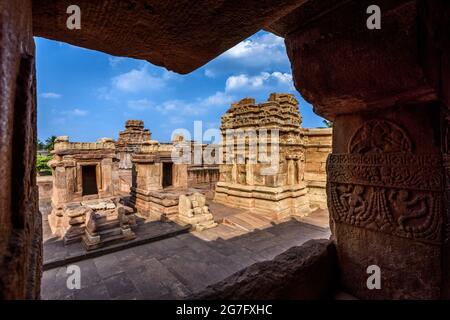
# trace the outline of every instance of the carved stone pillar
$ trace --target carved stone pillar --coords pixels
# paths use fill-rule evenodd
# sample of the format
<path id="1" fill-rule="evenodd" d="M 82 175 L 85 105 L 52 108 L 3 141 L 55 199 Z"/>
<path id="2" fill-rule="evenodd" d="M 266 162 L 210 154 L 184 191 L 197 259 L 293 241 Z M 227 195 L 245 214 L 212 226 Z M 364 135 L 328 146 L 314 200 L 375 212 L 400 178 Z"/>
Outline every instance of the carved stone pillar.
<path id="1" fill-rule="evenodd" d="M 327 193 L 333 237 L 338 247 L 342 284 L 345 289 L 362 298 L 439 298 L 443 271 L 441 265 L 445 215 L 444 190 L 445 182 L 443 160 L 440 150 L 440 104 L 430 103 L 395 107 L 372 113 L 337 116 L 334 121 L 334 139 L 333 153 L 329 156 L 327 166 Z M 368 277 L 367 268 L 372 265 L 379 266 L 381 273 L 381 289 L 369 290 L 366 283 Z"/>
<path id="2" fill-rule="evenodd" d="M 254 163 L 253 161 L 255 160 L 246 159 L 245 169 L 246 173 L 246 185 L 253 186 L 254 184 Z"/>
<path id="3" fill-rule="evenodd" d="M 292 185 L 296 184 L 296 180 L 297 180 L 295 176 L 296 172 L 295 167 L 296 165 L 294 160 L 290 158 L 291 159 L 287 159 L 287 183 L 288 185 Z"/>
<path id="4" fill-rule="evenodd" d="M 377 1 L 381 10 L 381 30 L 366 28 L 367 10 L 372 1 L 348 1 L 331 9 L 317 2 L 306 4 L 269 29 L 285 37 L 288 54 L 291 61 L 296 86 L 305 98 L 313 104 L 315 112 L 333 121 L 333 152 L 327 163 L 327 190 L 332 236 L 337 248 L 341 285 L 344 290 L 360 298 L 449 298 L 449 191 L 449 177 L 446 135 L 449 126 L 445 116 L 450 105 L 450 33 L 450 4 L 444 1 Z M 370 274 L 367 269 L 372 265 L 380 267 L 381 287 L 371 289 L 366 285 Z"/>

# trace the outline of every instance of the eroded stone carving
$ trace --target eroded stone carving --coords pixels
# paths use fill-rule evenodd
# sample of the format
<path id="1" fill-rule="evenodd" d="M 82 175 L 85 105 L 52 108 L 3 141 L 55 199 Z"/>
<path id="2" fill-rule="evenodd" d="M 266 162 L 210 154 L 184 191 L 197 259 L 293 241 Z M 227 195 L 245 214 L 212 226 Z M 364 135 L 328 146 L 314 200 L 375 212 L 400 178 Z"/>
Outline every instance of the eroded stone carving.
<path id="1" fill-rule="evenodd" d="M 205 196 L 197 192 L 191 195 L 180 195 L 179 200 L 178 209 L 179 211 L 178 220 L 182 222 L 182 223 L 191 224 L 193 229 L 199 231 L 210 228 L 214 227 L 218 224 L 214 220 L 213 215 L 209 212 L 209 208 L 206 204 L 206 200 Z"/>
<path id="2" fill-rule="evenodd" d="M 348 147 L 349 154 L 333 154 L 329 156 L 327 164 L 328 173 L 329 207 L 332 219 L 336 221 L 418 240 L 436 242 L 440 242 L 442 219 L 441 214 L 442 188 L 444 181 L 442 169 L 442 157 L 438 154 L 413 154 L 413 144 L 404 130 L 394 123 L 384 120 L 372 120 L 359 127 L 351 138 Z"/>
<path id="3" fill-rule="evenodd" d="M 410 152 L 412 148 L 412 144 L 409 138 L 403 129 L 391 122 L 383 120 L 372 120 L 367 122 L 356 130 L 350 140 L 348 151 L 350 153 L 364 154 L 371 153 L 381 153 L 404 152 Z"/>

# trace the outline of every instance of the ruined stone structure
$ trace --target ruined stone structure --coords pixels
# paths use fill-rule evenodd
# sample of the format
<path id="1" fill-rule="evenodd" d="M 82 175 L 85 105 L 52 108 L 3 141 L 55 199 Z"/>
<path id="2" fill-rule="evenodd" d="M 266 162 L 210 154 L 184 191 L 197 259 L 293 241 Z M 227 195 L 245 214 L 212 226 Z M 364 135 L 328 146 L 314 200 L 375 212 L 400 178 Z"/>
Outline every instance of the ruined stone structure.
<path id="1" fill-rule="evenodd" d="M 310 212 L 310 203 L 308 195 L 308 182 L 325 182 L 325 160 L 330 150 L 331 134 L 328 130 L 320 136 L 328 138 L 328 141 L 314 141 L 313 134 L 319 135 L 320 128 L 312 132 L 301 128 L 301 118 L 298 108 L 298 103 L 294 96 L 289 94 L 271 94 L 267 102 L 256 104 L 254 99 L 247 98 L 233 104 L 222 118 L 222 143 L 223 162 L 220 166 L 220 179 L 216 188 L 215 201 L 229 205 L 267 214 L 276 219 L 280 219 L 293 215 L 305 215 Z M 305 179 L 305 168 L 307 162 L 310 175 L 309 181 Z M 257 149 L 251 149 L 252 141 L 257 141 Z M 267 147 L 268 160 L 261 152 Z M 325 207 L 320 201 L 315 200 L 315 205 Z M 313 188 L 321 188 L 325 185 L 317 184 Z M 309 142 L 311 136 L 311 145 L 306 148 Z M 307 160 L 307 155 L 314 159 Z M 326 197 L 322 194 L 324 202 Z"/>
<path id="2" fill-rule="evenodd" d="M 68 136 L 61 136 L 56 139 L 53 152 L 53 159 L 48 163 L 52 170 L 53 179 L 52 200 L 52 212 L 48 216 L 49 225 L 54 234 L 64 238 L 66 243 L 78 241 L 84 233 L 86 210 L 78 209 L 88 200 L 109 199 L 118 195 L 119 188 L 118 173 L 118 161 L 116 157 L 114 140 L 107 138 L 103 138 L 94 143 L 70 142 Z"/>
<path id="3" fill-rule="evenodd" d="M 209 212 L 209 208 L 206 203 L 206 197 L 196 191 L 194 194 L 188 196 L 186 195 L 180 195 L 178 207 L 179 213 L 177 220 L 182 223 L 192 225 L 192 229 L 199 231 L 210 228 L 214 227 L 218 224 L 214 220 L 213 215 Z"/>
<path id="4" fill-rule="evenodd" d="M 125 130 L 120 132 L 116 145 L 116 153 L 119 160 L 118 174 L 119 176 L 119 188 L 122 192 L 129 193 L 132 183 L 132 163 L 131 158 L 134 153 L 140 150 L 141 142 L 151 140 L 151 132 L 147 129 L 144 128 L 144 122 L 141 120 L 127 120 L 125 126 Z"/>
<path id="5" fill-rule="evenodd" d="M 218 165 L 205 166 L 188 164 L 193 158 L 192 154 L 186 163 L 173 163 L 172 152 L 178 143 L 189 146 L 193 151 L 195 143 L 178 140 L 171 143 L 159 143 L 150 139 L 150 131 L 144 128 L 143 120 L 127 120 L 124 131 L 120 132 L 118 142 L 108 138 L 103 138 L 94 143 L 70 142 L 67 136 L 57 137 L 53 153 L 53 159 L 49 162 L 53 175 L 52 186 L 45 185 L 52 192 L 52 212 L 47 216 L 53 234 L 64 238 L 65 243 L 80 241 L 85 232 L 89 212 L 78 207 L 87 205 L 89 200 L 98 200 L 88 206 L 102 206 L 106 203 L 118 204 L 121 196 L 126 204 L 131 194 L 131 203 L 140 215 L 150 220 L 164 220 L 170 216 L 173 220 L 178 214 L 178 201 L 181 194 L 191 194 L 195 189 L 188 190 L 188 186 L 213 189 L 218 176 Z M 116 225 L 121 221 L 116 207 L 103 209 L 113 211 L 97 212 L 95 221 L 103 221 L 103 216 L 116 220 Z M 95 248 L 99 246 L 89 234 L 89 245 L 85 240 L 86 248 Z M 207 145 L 197 145 L 203 150 Z"/>
<path id="6" fill-rule="evenodd" d="M 83 27 L 75 32 L 63 26 L 69 1 L 3 0 L 0 5 L 0 173 L 0 297 L 5 299 L 38 298 L 42 263 L 41 223 L 37 205 L 36 171 L 34 167 L 36 150 L 35 53 L 33 36 L 40 36 L 118 55 L 144 59 L 180 73 L 191 72 L 262 28 L 284 37 L 296 87 L 313 106 L 315 111 L 333 122 L 333 154 L 328 161 L 328 197 L 332 226 L 332 246 L 336 251 L 336 260 L 325 249 L 320 251 L 329 266 L 338 271 L 338 287 L 360 298 L 450 298 L 450 259 L 448 145 L 450 94 L 450 3 L 442 0 L 377 0 L 382 12 L 381 30 L 367 28 L 367 8 L 374 3 L 364 0 L 339 1 L 305 0 L 233 1 L 198 0 L 195 6 L 188 0 L 151 2 L 137 0 L 130 6 L 114 0 L 76 1 L 83 10 Z M 288 286 L 281 294 L 270 297 L 301 297 L 300 291 L 308 289 L 297 274 L 302 268 L 276 268 L 287 272 L 277 275 L 278 281 L 269 285 Z M 380 290 L 369 290 L 366 285 L 367 269 L 371 264 L 381 267 L 382 286 Z M 308 249 L 302 247 L 275 262 L 285 267 Z M 330 279 L 331 270 L 320 267 L 321 279 Z M 241 298 L 256 297 L 240 285 Z M 248 284 L 255 284 L 255 274 L 250 272 Z M 307 254 L 301 266 L 310 265 Z M 331 281 L 321 284 L 331 287 Z"/>
<path id="7" fill-rule="evenodd" d="M 85 231 L 82 240 L 83 245 L 87 250 L 91 250 L 119 241 L 125 241 L 134 239 L 136 237 L 133 231 L 137 226 L 136 219 L 133 209 L 120 203 L 118 199 L 106 201 L 89 202 L 83 203 L 84 207 L 88 209 L 85 213 Z"/>
<path id="8" fill-rule="evenodd" d="M 131 189 L 131 202 L 136 208 L 140 215 L 149 220 L 174 220 L 178 214 L 178 203 L 180 195 L 185 193 L 188 186 L 187 169 L 189 164 L 181 163 L 173 163 L 172 156 L 173 144 L 161 144 L 155 140 L 151 140 L 143 143 L 140 151 L 133 156 L 132 160 L 135 167 L 134 172 L 133 185 Z"/>
<path id="9" fill-rule="evenodd" d="M 51 166 L 54 181 L 52 199 L 53 213 L 57 213 L 61 209 L 61 205 L 72 202 L 111 197 L 117 194 L 118 188 L 118 182 L 117 169 L 118 163 L 115 151 L 115 144 L 113 140 L 108 138 L 103 138 L 94 143 L 70 142 L 68 136 L 63 136 L 56 139 L 53 154 L 53 158 L 49 163 L 50 168 Z"/>

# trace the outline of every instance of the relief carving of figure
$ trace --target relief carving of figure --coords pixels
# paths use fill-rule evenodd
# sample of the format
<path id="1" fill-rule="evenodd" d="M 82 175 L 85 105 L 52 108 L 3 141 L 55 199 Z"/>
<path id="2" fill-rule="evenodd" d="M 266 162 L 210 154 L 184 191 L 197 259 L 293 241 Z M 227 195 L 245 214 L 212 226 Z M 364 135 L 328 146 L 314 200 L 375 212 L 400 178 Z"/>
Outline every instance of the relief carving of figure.
<path id="1" fill-rule="evenodd" d="M 344 191 L 340 196 L 341 203 L 348 205 L 348 214 L 351 218 L 357 216 L 366 211 L 366 205 L 362 195 L 364 191 L 364 187 L 358 185 L 354 186 L 348 185 L 350 186 L 342 186 L 341 191 Z"/>
<path id="2" fill-rule="evenodd" d="M 405 229 L 405 224 L 408 220 L 421 218 L 427 215 L 427 211 L 426 199 L 422 196 L 418 195 L 414 196 L 410 196 L 410 192 L 407 190 L 392 190 L 389 194 L 389 200 L 391 205 L 395 211 L 400 216 L 397 218 L 397 222 L 402 229 Z"/>

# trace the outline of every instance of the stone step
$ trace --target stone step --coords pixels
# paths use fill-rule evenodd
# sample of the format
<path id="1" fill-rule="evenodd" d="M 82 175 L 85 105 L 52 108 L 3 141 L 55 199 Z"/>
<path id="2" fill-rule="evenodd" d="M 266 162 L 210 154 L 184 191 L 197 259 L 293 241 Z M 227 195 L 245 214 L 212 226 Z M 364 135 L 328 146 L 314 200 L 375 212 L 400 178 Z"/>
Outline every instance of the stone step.
<path id="1" fill-rule="evenodd" d="M 120 227 L 114 227 L 116 228 L 102 230 L 98 232 L 99 235 L 102 240 L 112 236 L 121 235 L 122 233 L 122 231 Z"/>
<path id="2" fill-rule="evenodd" d="M 236 227 L 248 232 L 252 232 L 256 229 L 264 229 L 273 225 L 268 218 L 255 214 L 248 212 L 241 213 L 224 218 L 223 223 L 230 226 Z"/>
<path id="3" fill-rule="evenodd" d="M 107 221 L 101 224 L 97 227 L 99 232 L 101 233 L 103 231 L 116 228 L 120 228 L 120 222 L 117 220 L 113 220 L 111 221 Z"/>

